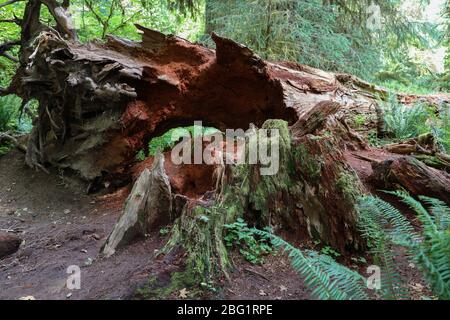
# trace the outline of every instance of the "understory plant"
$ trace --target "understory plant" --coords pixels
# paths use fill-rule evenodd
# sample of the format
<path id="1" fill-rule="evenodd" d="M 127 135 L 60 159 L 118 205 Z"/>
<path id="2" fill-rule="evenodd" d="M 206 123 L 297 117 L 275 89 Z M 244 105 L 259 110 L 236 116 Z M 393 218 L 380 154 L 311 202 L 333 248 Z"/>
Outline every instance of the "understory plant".
<path id="1" fill-rule="evenodd" d="M 405 298 L 406 290 L 401 281 L 394 258 L 398 249 L 403 248 L 407 250 L 409 258 L 418 266 L 434 295 L 440 299 L 450 299 L 450 207 L 440 200 L 422 196 L 418 198 L 429 208 L 427 210 L 423 204 L 406 193 L 399 192 L 387 192 L 396 196 L 413 210 L 422 224 L 422 232 L 416 231 L 409 221 L 393 206 L 377 197 L 367 196 L 361 198 L 358 206 L 360 215 L 359 226 L 367 240 L 376 261 L 382 269 L 383 276 L 382 285 L 383 295 L 388 298 L 395 299 Z"/>
<path id="2" fill-rule="evenodd" d="M 252 232 L 258 236 L 268 238 L 274 247 L 280 249 L 287 254 L 291 261 L 292 266 L 303 278 L 306 286 L 310 289 L 313 297 L 322 300 L 368 300 L 369 297 L 365 278 L 357 272 L 348 268 L 345 266 L 336 262 L 332 257 L 326 254 L 320 254 L 316 251 L 299 249 L 277 236 L 267 231 L 252 229 Z"/>
<path id="3" fill-rule="evenodd" d="M 438 144 L 441 150 L 450 155 L 450 104 L 446 103 L 441 105 L 437 113 L 438 114 L 434 113 L 431 118 L 432 122 L 432 132 L 436 138 Z"/>
<path id="4" fill-rule="evenodd" d="M 180 139 L 186 136 L 190 136 L 194 138 L 199 135 L 209 135 L 218 132 L 218 130 L 214 128 L 210 127 L 200 127 L 193 125 L 195 126 L 173 128 L 162 135 L 151 139 L 148 145 L 148 156 L 155 156 L 159 148 L 163 152 L 172 149 Z M 141 161 L 145 160 L 146 156 L 145 152 L 142 148 L 136 156 L 136 160 Z"/>
<path id="5" fill-rule="evenodd" d="M 430 116 L 430 115 L 426 108 L 423 104 L 418 103 L 411 106 L 405 105 L 398 101 L 396 97 L 392 96 L 388 101 L 382 104 L 382 108 L 384 113 L 384 118 L 385 130 L 394 138 L 402 140 L 419 136 L 419 135 L 430 131 L 430 126 L 426 123 Z"/>
<path id="6" fill-rule="evenodd" d="M 269 237 L 264 235 L 258 237 L 254 229 L 249 228 L 247 224 L 243 219 L 239 218 L 235 223 L 223 225 L 226 231 L 224 239 L 227 248 L 237 247 L 246 260 L 253 264 L 259 264 L 263 262 L 263 257 L 273 251 Z"/>
<path id="7" fill-rule="evenodd" d="M 440 200 L 427 197 L 419 197 L 427 207 L 404 192 L 389 192 L 413 209 L 423 226 L 423 232 L 416 231 L 409 221 L 395 207 L 375 196 L 363 196 L 358 203 L 358 210 L 360 214 L 358 224 L 367 242 L 374 259 L 374 263 L 381 268 L 381 289 L 380 294 L 383 299 L 409 299 L 409 294 L 398 272 L 398 266 L 395 257 L 398 249 L 403 248 L 407 250 L 407 257 L 417 265 L 435 296 L 440 299 L 450 299 L 450 208 Z M 304 279 L 306 285 L 311 291 L 314 298 L 329 300 L 363 300 L 370 299 L 367 286 L 367 280 L 357 272 L 335 261 L 330 255 L 310 250 L 304 250 L 297 248 L 270 232 L 252 229 L 248 233 L 270 240 L 271 244 L 276 248 L 282 249 L 289 257 L 293 267 Z"/>
<path id="8" fill-rule="evenodd" d="M 18 97 L 11 95 L 8 96 L 0 97 L 0 132 L 3 132 L 11 130 L 16 130 L 18 125 L 18 112 L 20 104 L 20 100 Z"/>
<path id="9" fill-rule="evenodd" d="M 444 103 L 437 107 L 430 107 L 423 103 L 417 103 L 413 105 L 405 105 L 398 101 L 396 97 L 392 97 L 386 102 L 381 104 L 384 116 L 383 117 L 386 132 L 393 138 L 397 140 L 403 140 L 417 137 L 422 134 L 431 133 L 435 136 L 437 144 L 440 150 L 448 154 L 450 153 L 450 104 Z"/>

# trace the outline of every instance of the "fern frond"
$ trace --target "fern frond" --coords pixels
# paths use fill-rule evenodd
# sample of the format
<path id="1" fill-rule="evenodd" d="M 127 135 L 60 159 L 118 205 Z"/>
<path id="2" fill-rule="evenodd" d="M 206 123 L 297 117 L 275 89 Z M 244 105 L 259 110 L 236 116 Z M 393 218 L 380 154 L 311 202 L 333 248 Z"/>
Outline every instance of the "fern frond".
<path id="1" fill-rule="evenodd" d="M 330 256 L 320 255 L 316 252 L 308 250 L 301 251 L 300 249 L 294 247 L 279 237 L 265 231 L 255 229 L 254 232 L 260 236 L 269 238 L 274 246 L 281 249 L 289 255 L 293 268 L 303 276 L 306 286 L 312 290 L 312 294 L 319 299 L 328 300 L 367 300 L 368 296 L 365 291 L 366 287 L 366 283 L 364 278 L 356 272 L 349 269 L 344 266 L 337 263 Z"/>
<path id="2" fill-rule="evenodd" d="M 418 198 L 430 206 L 430 210 L 433 215 L 433 219 L 438 229 L 438 230 L 442 231 L 446 230 L 450 228 L 450 207 L 446 205 L 446 203 L 438 199 L 431 198 L 423 196 L 421 196 Z"/>
<path id="3" fill-rule="evenodd" d="M 358 203 L 358 209 L 360 216 L 358 224 L 364 235 L 367 238 L 375 240 L 380 239 L 384 234 L 388 234 L 395 243 L 406 246 L 411 246 L 421 238 L 416 232 L 408 220 L 394 207 L 390 204 L 376 197 L 370 196 L 365 196 Z"/>
<path id="4" fill-rule="evenodd" d="M 423 223 L 424 227 L 428 231 L 434 233 L 438 232 L 437 228 L 433 220 L 427 211 L 420 202 L 416 200 L 407 193 L 403 191 L 394 191 L 396 192 L 385 191 L 386 193 L 394 195 L 398 197 L 403 203 L 407 204 L 410 208 L 414 210 L 418 216 L 419 220 Z"/>
<path id="5" fill-rule="evenodd" d="M 423 231 L 421 235 L 415 232 L 413 228 L 397 209 L 380 199 L 369 196 L 361 199 L 358 206 L 360 214 L 359 225 L 365 237 L 375 244 L 372 250 L 378 262 L 383 268 L 385 281 L 384 290 L 389 297 L 396 298 L 403 295 L 401 284 L 401 280 L 398 276 L 395 269 L 395 262 L 393 258 L 392 244 L 400 245 L 408 249 L 409 253 L 420 269 L 435 295 L 441 299 L 450 299 L 450 209 L 443 201 L 422 196 L 418 198 L 430 206 L 431 215 L 420 202 L 404 192 L 385 192 L 394 195 L 414 210 L 423 226 Z"/>

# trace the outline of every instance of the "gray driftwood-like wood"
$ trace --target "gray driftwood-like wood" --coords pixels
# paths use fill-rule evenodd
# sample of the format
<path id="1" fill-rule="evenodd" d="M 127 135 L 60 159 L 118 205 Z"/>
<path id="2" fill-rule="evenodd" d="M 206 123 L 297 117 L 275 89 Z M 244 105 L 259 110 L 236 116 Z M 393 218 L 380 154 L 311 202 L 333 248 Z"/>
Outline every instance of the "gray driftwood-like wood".
<path id="1" fill-rule="evenodd" d="M 153 166 L 151 170 L 145 169 L 135 183 L 131 192 L 125 204 L 122 215 L 114 227 L 102 249 L 103 256 L 109 257 L 114 254 L 117 248 L 124 246 L 137 238 L 142 238 L 156 227 L 171 222 L 171 216 L 172 205 L 171 196 L 171 189 L 169 179 L 164 170 L 164 159 L 163 155 L 159 153 L 156 157 Z"/>

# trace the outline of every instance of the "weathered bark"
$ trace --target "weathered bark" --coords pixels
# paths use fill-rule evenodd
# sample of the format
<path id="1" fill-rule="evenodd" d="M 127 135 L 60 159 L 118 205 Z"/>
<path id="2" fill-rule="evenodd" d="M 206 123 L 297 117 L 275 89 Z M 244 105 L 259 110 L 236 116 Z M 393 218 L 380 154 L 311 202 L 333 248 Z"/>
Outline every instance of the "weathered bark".
<path id="1" fill-rule="evenodd" d="M 21 243 L 22 243 L 22 240 L 16 236 L 12 235 L 8 233 L 0 232 L 0 259 L 1 259 L 16 252 L 19 248 Z"/>
<path id="2" fill-rule="evenodd" d="M 108 257 L 114 254 L 117 248 L 124 246 L 137 238 L 143 238 L 157 227 L 168 224 L 173 221 L 171 216 L 172 206 L 172 197 L 169 179 L 165 172 L 164 165 L 164 157 L 159 152 L 156 157 L 151 170 L 145 169 L 135 183 L 130 195 L 126 201 L 122 215 L 109 236 L 102 250 L 103 255 Z"/>
<path id="3" fill-rule="evenodd" d="M 384 149 L 392 153 L 404 155 L 410 155 L 421 161 L 427 165 L 437 169 L 444 170 L 450 173 L 450 156 L 442 152 L 437 145 L 433 134 L 429 133 L 420 136 L 416 138 L 409 139 L 405 141 L 398 143 L 391 144 L 384 146 Z"/>
<path id="4" fill-rule="evenodd" d="M 417 196 L 421 195 L 439 199 L 450 205 L 450 176 L 446 173 L 429 167 L 412 157 L 402 157 L 394 160 L 390 160 L 379 163 L 373 163 L 373 175 L 370 177 L 379 188 L 391 190 L 405 189 L 413 195 Z"/>

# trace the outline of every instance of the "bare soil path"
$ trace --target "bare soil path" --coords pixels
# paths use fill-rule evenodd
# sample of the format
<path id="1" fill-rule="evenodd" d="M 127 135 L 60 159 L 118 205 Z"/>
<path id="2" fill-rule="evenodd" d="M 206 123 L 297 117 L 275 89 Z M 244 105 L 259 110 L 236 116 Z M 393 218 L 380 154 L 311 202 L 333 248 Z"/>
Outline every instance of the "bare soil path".
<path id="1" fill-rule="evenodd" d="M 18 252 L 0 260 L 0 299 L 16 299 L 31 296 L 37 299 L 127 299 L 134 296 L 136 289 L 146 283 L 152 274 L 159 274 L 166 266 L 164 261 L 155 261 L 152 253 L 163 245 L 164 239 L 158 234 L 150 235 L 145 241 L 141 241 L 119 251 L 109 259 L 98 258 L 98 253 L 104 241 L 120 214 L 122 202 L 127 193 L 101 197 L 94 195 L 86 195 L 86 186 L 79 182 L 58 172 L 45 173 L 33 171 L 24 165 L 24 157 L 21 153 L 14 151 L 0 158 L 0 230 L 16 234 L 24 240 Z M 252 266 L 237 256 L 231 283 L 223 283 L 219 292 L 206 298 L 228 299 L 304 299 L 309 297 L 303 284 L 284 258 L 270 256 L 263 266 Z M 81 289 L 72 291 L 66 288 L 67 268 L 73 264 L 81 267 Z M 176 291 L 170 298 L 180 298 Z"/>

